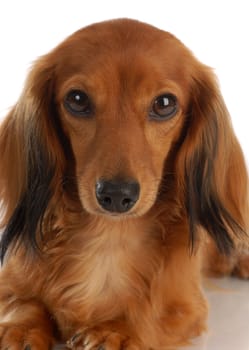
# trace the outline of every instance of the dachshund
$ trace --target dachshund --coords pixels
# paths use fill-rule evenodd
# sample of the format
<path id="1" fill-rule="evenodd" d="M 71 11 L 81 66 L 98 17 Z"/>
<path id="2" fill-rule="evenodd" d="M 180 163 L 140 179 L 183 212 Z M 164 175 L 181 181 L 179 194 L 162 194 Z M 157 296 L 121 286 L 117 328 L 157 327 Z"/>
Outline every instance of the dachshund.
<path id="1" fill-rule="evenodd" d="M 2 266 L 0 274 L 0 349 L 31 350 L 49 350 L 58 342 L 65 343 L 68 349 L 147 350 L 170 349 L 189 344 L 193 338 L 205 331 L 208 307 L 202 288 L 202 273 L 236 274 L 244 278 L 249 277 L 248 222 L 248 176 L 245 161 L 234 131 L 214 73 L 211 69 L 197 60 L 189 49 L 171 34 L 144 23 L 127 19 L 119 19 L 91 25 L 76 32 L 49 53 L 39 58 L 32 67 L 19 100 L 2 123 L 0 131 L 0 194 L 2 209 L 1 220 L 2 234 L 0 252 Z"/>

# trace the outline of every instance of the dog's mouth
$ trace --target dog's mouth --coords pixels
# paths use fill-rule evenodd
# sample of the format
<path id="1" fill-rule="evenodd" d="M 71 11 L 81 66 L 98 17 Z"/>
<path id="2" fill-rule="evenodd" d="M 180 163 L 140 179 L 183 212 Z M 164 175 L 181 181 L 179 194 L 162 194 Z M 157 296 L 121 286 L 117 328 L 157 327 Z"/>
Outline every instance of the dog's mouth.
<path id="1" fill-rule="evenodd" d="M 102 217 L 111 219 L 112 220 L 118 221 L 124 219 L 129 219 L 136 218 L 140 216 L 137 212 L 136 210 L 132 210 L 128 212 L 124 213 L 115 213 L 117 212 L 112 213 L 104 210 L 98 209 L 94 212 L 99 216 L 103 216 Z"/>

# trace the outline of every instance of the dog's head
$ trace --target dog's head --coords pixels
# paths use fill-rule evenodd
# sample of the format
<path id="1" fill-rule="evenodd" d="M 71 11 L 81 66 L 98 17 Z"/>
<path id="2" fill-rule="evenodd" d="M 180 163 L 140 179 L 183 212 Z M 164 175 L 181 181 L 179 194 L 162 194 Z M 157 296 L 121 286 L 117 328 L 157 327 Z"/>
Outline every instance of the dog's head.
<path id="1" fill-rule="evenodd" d="M 30 73 L 22 96 L 2 125 L 0 139 L 0 147 L 2 158 L 0 166 L 1 192 L 5 215 L 3 222 L 6 226 L 1 245 L 2 260 L 9 245 L 22 239 L 34 242 L 45 217 L 53 217 L 53 210 L 65 196 L 81 205 L 81 209 L 93 215 L 104 215 L 108 219 L 114 216 L 130 217 L 146 215 L 154 205 L 165 206 L 165 213 L 175 210 L 171 206 L 173 196 L 182 214 L 188 217 L 191 238 L 193 242 L 197 225 L 201 225 L 210 233 L 222 251 L 227 252 L 232 244 L 230 233 L 240 231 L 245 225 L 247 198 L 247 177 L 242 154 L 233 132 L 227 111 L 211 70 L 199 62 L 185 46 L 171 34 L 139 22 L 128 20 L 117 20 L 93 25 L 78 31 L 47 55 L 39 59 Z"/>

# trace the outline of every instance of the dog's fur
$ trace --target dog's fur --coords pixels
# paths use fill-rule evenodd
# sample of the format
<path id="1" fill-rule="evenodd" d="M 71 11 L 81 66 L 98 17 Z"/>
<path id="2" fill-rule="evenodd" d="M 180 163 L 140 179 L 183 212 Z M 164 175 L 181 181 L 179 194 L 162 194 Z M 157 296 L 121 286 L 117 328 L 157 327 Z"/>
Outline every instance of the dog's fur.
<path id="1" fill-rule="evenodd" d="M 116 20 L 93 25 L 78 31 L 51 52 L 38 60 L 30 72 L 22 95 L 1 126 L 0 135 L 0 194 L 3 207 L 1 254 L 3 266 L 0 277 L 0 349 L 25 349 L 48 350 L 56 340 L 67 341 L 68 348 L 88 350 L 104 346 L 106 350 L 131 349 L 165 349 L 184 344 L 204 330 L 207 313 L 207 305 L 201 289 L 201 270 L 225 273 L 235 272 L 248 278 L 249 260 L 245 249 L 248 230 L 248 178 L 242 152 L 232 128 L 228 113 L 211 69 L 199 62 L 185 46 L 171 34 L 132 20 Z M 129 211 L 118 215 L 105 210 L 98 203 L 95 192 L 97 182 L 102 178 L 110 180 L 135 181 L 140 185 L 139 199 Z M 93 106 L 91 115 L 76 117 L 65 106 L 65 97 L 72 88 L 87 92 Z M 170 93 L 177 97 L 178 108 L 174 116 L 159 121 L 150 114 L 155 98 L 166 93 Z"/>

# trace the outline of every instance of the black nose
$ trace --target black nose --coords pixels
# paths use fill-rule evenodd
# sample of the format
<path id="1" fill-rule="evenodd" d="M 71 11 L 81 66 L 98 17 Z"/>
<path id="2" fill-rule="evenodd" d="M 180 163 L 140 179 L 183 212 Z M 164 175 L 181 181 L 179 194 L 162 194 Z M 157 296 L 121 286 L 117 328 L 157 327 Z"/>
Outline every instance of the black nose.
<path id="1" fill-rule="evenodd" d="M 107 181 L 101 180 L 96 183 L 96 196 L 98 201 L 102 208 L 110 212 L 122 213 L 130 210 L 134 205 L 137 201 L 139 197 L 140 188 L 138 183 L 134 181 L 125 182 L 117 180 Z"/>

